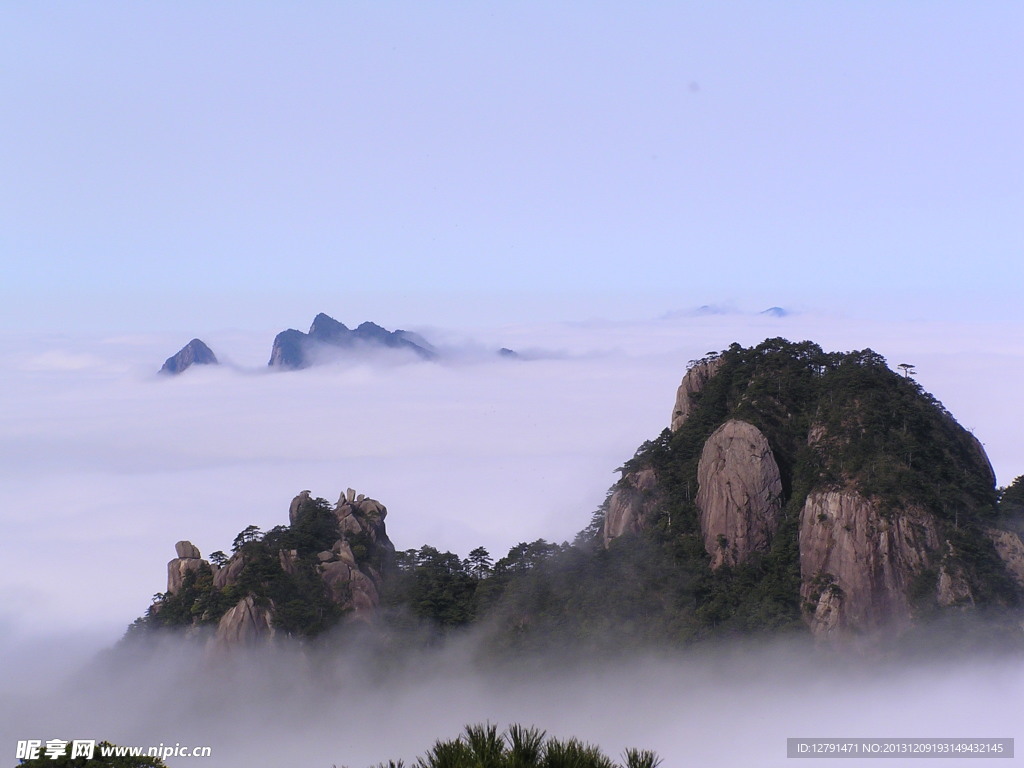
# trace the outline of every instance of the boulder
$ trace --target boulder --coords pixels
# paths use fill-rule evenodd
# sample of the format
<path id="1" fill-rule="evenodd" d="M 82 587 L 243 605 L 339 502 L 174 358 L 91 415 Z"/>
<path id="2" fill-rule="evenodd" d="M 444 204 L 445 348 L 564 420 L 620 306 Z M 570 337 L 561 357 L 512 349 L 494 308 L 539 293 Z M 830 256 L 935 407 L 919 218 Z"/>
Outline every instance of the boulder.
<path id="1" fill-rule="evenodd" d="M 190 541 L 184 540 L 176 543 L 175 546 L 177 557 L 182 559 L 197 558 L 201 557 L 199 549 L 193 545 Z"/>
<path id="2" fill-rule="evenodd" d="M 294 526 L 304 506 L 312 501 L 310 490 L 303 490 L 296 496 L 292 500 L 289 507 L 289 525 Z"/>
<path id="3" fill-rule="evenodd" d="M 780 472 L 767 439 L 754 425 L 735 419 L 725 423 L 710 436 L 703 447 L 697 470 L 698 489 L 696 500 L 705 548 L 711 558 L 711 569 L 741 564 L 754 552 L 767 551 L 780 521 L 782 488 Z"/>

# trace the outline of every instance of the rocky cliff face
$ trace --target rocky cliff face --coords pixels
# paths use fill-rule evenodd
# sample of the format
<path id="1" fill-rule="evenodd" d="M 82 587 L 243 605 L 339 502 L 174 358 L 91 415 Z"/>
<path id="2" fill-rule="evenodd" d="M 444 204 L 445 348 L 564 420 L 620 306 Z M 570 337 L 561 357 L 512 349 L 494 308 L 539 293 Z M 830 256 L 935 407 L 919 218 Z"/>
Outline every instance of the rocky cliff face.
<path id="1" fill-rule="evenodd" d="M 635 534 L 646 528 L 647 522 L 656 509 L 657 501 L 653 493 L 657 485 L 657 478 L 653 469 L 647 468 L 626 475 L 609 499 L 603 530 L 603 541 L 606 548 L 614 538 L 627 534 Z"/>
<path id="2" fill-rule="evenodd" d="M 212 642 L 212 647 L 224 650 L 237 647 L 251 646 L 264 643 L 273 639 L 276 633 L 273 623 L 273 606 L 259 606 L 252 595 L 248 595 L 227 611 L 219 620 Z"/>
<path id="3" fill-rule="evenodd" d="M 716 358 L 695 364 L 686 372 L 678 389 L 670 421 L 670 429 L 674 432 L 680 428 L 689 416 L 696 404 L 697 398 L 710 379 L 716 374 L 721 366 L 721 358 Z"/>
<path id="4" fill-rule="evenodd" d="M 940 544 L 936 523 L 930 514 L 921 509 L 909 509 L 884 517 L 877 505 L 854 491 L 842 491 L 815 491 L 808 496 L 800 515 L 799 536 L 801 594 L 810 627 L 817 636 L 830 636 L 855 630 L 861 632 L 887 628 L 897 632 L 909 626 L 911 619 L 910 591 L 914 578 L 934 563 Z"/>
<path id="5" fill-rule="evenodd" d="M 986 533 L 992 541 L 998 555 L 1005 565 L 1010 575 L 1018 585 L 1024 588 L 1024 542 L 1019 534 L 1013 531 L 994 528 L 987 528 Z"/>
<path id="6" fill-rule="evenodd" d="M 781 509 L 782 487 L 780 472 L 767 439 L 756 427 L 746 422 L 733 419 L 720 426 L 704 444 L 697 471 L 698 491 L 696 501 L 705 548 L 710 556 L 712 570 L 724 565 L 732 566 L 744 563 L 753 552 L 766 552 L 779 525 Z"/>
<path id="7" fill-rule="evenodd" d="M 160 370 L 160 373 L 173 375 L 181 373 L 193 365 L 217 365 L 218 361 L 212 350 L 201 340 L 194 338 L 174 355 L 167 359 Z"/>

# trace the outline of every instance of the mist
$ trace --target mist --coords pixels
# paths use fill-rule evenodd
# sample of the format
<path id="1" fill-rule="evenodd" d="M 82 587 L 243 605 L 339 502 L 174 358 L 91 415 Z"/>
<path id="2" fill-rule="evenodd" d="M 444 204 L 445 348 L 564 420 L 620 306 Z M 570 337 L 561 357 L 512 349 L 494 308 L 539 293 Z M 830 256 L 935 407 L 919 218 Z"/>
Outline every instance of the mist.
<path id="1" fill-rule="evenodd" d="M 503 663 L 483 658 L 472 636 L 462 636 L 443 646 L 383 661 L 358 643 L 336 640 L 313 650 L 282 642 L 274 647 L 219 655 L 204 653 L 201 644 L 173 638 L 103 656 L 61 680 L 18 679 L 6 692 L 0 712 L 6 744 L 29 738 L 104 738 L 120 744 L 211 746 L 211 758 L 168 758 L 169 766 L 210 765 L 239 768 L 257 765 L 291 765 L 315 768 L 371 766 L 385 759 L 411 759 L 426 752 L 436 739 L 455 738 L 466 724 L 489 722 L 504 728 L 513 723 L 535 725 L 560 738 L 576 737 L 597 744 L 613 758 L 630 746 L 655 750 L 669 766 L 783 766 L 788 738 L 1006 738 L 1018 735 L 1024 699 L 1024 661 L 1018 656 L 952 654 L 941 658 L 851 659 L 801 641 L 724 644 L 671 655 L 625 649 L 612 656 L 578 657 L 566 665 L 566 648 L 558 659 L 524 658 Z M 950 765 L 940 758 L 914 764 Z M 828 765 L 830 760 L 808 760 L 800 764 Z"/>

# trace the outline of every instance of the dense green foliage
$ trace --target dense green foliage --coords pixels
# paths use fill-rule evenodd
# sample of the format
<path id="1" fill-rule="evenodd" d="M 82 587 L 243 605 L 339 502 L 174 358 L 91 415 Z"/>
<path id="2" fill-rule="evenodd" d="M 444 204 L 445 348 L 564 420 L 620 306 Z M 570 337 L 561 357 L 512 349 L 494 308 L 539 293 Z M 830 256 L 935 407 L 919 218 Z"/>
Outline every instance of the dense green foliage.
<path id="1" fill-rule="evenodd" d="M 549 736 L 536 728 L 513 725 L 506 731 L 499 734 L 496 726 L 489 724 L 467 725 L 462 734 L 454 739 L 437 741 L 426 754 L 418 759 L 412 768 L 656 768 L 662 763 L 656 754 L 648 750 L 628 749 L 623 756 L 623 763 L 617 763 L 605 755 L 599 747 L 584 743 L 574 738 L 564 740 Z M 377 768 L 404 768 L 402 760 L 378 764 Z"/>

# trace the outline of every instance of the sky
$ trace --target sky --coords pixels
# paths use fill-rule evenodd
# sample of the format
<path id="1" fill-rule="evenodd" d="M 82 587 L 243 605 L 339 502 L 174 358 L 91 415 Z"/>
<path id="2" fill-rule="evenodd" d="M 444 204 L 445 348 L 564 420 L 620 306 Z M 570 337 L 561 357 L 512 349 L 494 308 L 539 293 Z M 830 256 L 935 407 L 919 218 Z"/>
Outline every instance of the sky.
<path id="1" fill-rule="evenodd" d="M 771 336 L 815 340 L 829 350 L 876 349 L 894 365 L 911 361 L 921 384 L 982 440 L 1003 486 L 1024 472 L 1019 384 L 1024 376 L 1024 102 L 1024 7 L 1017 3 L 591 3 L 222 2 L 48 4 L 10 1 L 0 5 L 0 557 L 0 651 L 23 684 L 70 669 L 115 640 L 164 585 L 175 541 L 189 538 L 203 551 L 226 550 L 242 527 L 283 524 L 291 498 L 305 488 L 332 501 L 349 486 L 386 504 L 389 535 L 401 549 L 429 544 L 464 555 L 481 544 L 497 557 L 521 540 L 567 540 L 584 527 L 638 444 L 667 427 L 676 388 L 690 360 L 738 341 L 749 346 Z M 272 337 L 287 327 L 305 330 L 319 311 L 354 327 L 365 320 L 421 333 L 447 353 L 442 364 L 360 357 L 296 373 L 267 373 Z M 959 668 L 929 689 L 932 702 L 959 695 L 1015 713 L 1020 702 L 985 676 L 977 688 Z M 155 375 L 162 362 L 195 335 L 207 342 L 225 365 L 169 380 Z M 558 722 L 568 728 L 657 740 L 674 731 L 592 718 L 583 710 Z M 432 719 L 408 734 L 407 755 L 438 733 Z M 0 711 L 23 691 L 9 679 L 0 684 Z M 738 706 L 705 681 L 724 718 Z M 487 689 L 477 680 L 464 702 L 483 705 Z M 511 347 L 534 359 L 496 360 L 498 347 Z M 756 707 L 744 713 L 754 735 L 766 728 Z M 177 738 L 140 724 L 137 737 Z M 865 692 L 868 701 L 893 695 L 885 686 Z M 514 701 L 494 716 L 523 717 Z M 811 697 L 792 706 L 809 717 Z"/>
<path id="2" fill-rule="evenodd" d="M 321 310 L 403 324 L 611 316 L 633 318 L 686 306 L 732 301 L 756 310 L 785 303 L 1001 319 L 1018 318 L 1024 257 L 1024 107 L 1017 95 L 1024 84 L 1024 12 L 1018 3 L 676 3 L 579 5 L 539 3 L 103 3 L 61 5 L 5 2 L 0 30 L 0 91 L 6 108 L 0 126 L 0 258 L 4 263 L 0 318 L 7 329 L 185 330 L 196 327 L 276 328 Z"/>

